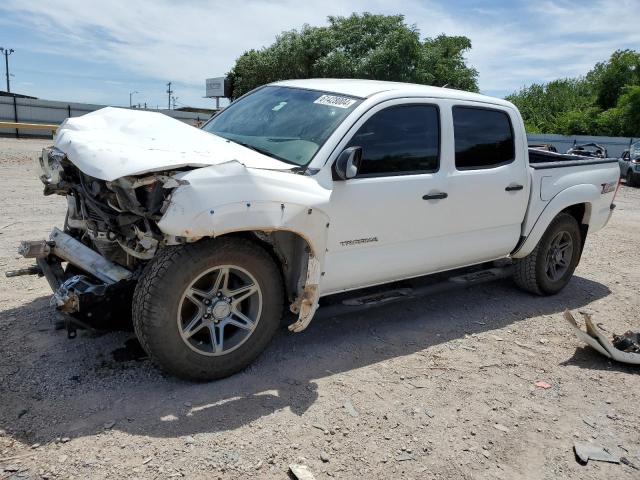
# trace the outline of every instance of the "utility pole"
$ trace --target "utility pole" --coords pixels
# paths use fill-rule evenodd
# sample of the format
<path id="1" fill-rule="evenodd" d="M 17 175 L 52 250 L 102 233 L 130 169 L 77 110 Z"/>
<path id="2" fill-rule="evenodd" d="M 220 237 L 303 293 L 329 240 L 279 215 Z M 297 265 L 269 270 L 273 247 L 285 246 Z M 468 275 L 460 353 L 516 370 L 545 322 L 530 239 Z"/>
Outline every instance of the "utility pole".
<path id="1" fill-rule="evenodd" d="M 136 91 L 131 91 L 133 92 L 129 92 L 129 108 L 132 108 L 132 96 L 133 94 L 137 94 L 140 92 Z"/>
<path id="2" fill-rule="evenodd" d="M 3 53 L 5 57 L 6 79 L 7 93 L 10 93 L 10 76 L 9 69 L 8 56 L 13 53 L 14 53 L 14 49 L 5 49 L 4 47 L 0 47 L 0 53 Z"/>
<path id="3" fill-rule="evenodd" d="M 168 82 L 167 85 L 168 88 L 166 92 L 168 95 L 168 108 L 170 111 L 171 107 L 171 99 L 172 93 L 174 93 L 171 87 L 172 82 Z"/>

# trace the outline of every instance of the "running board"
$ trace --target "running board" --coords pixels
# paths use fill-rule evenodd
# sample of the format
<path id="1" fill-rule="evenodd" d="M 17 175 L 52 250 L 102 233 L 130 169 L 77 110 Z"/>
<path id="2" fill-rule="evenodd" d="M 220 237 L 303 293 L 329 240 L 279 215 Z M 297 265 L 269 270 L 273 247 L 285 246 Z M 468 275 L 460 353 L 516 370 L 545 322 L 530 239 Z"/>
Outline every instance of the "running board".
<path id="1" fill-rule="evenodd" d="M 398 288 L 381 292 L 352 297 L 319 308 L 315 317 L 331 317 L 379 306 L 403 300 L 419 298 L 425 296 L 466 287 L 510 277 L 513 272 L 512 265 L 501 267 L 495 267 L 452 276 L 441 281 L 413 288 Z"/>

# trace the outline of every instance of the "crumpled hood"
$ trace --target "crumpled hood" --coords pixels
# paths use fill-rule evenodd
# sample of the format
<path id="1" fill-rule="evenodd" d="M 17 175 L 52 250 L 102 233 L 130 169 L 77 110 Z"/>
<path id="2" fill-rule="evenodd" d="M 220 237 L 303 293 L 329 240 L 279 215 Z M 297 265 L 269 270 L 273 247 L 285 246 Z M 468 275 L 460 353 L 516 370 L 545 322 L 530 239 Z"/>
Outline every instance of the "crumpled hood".
<path id="1" fill-rule="evenodd" d="M 160 113 L 108 107 L 81 116 L 67 119 L 57 131 L 55 146 L 66 154 L 70 161 L 86 174 L 107 181 L 111 181 L 124 176 L 142 174 L 147 172 L 174 169 L 187 166 L 200 167 L 220 164 L 235 160 L 247 167 L 278 170 L 290 170 L 292 165 L 274 159 Z"/>

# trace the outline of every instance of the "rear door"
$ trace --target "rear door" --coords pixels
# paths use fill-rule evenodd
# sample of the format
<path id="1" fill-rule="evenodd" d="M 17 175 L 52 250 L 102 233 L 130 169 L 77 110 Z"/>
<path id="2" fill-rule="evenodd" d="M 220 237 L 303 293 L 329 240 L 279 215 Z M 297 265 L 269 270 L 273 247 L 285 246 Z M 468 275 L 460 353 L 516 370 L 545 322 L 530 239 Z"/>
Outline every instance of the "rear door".
<path id="1" fill-rule="evenodd" d="M 527 209 L 530 187 L 529 171 L 526 159 L 526 140 L 519 116 L 513 109 L 476 102 L 451 102 L 451 113 L 454 141 L 454 160 L 448 181 L 448 200 L 455 231 L 448 233 L 451 237 L 458 238 L 459 254 L 457 263 L 464 264 L 490 260 L 505 256 L 513 250 L 520 238 L 522 223 Z"/>

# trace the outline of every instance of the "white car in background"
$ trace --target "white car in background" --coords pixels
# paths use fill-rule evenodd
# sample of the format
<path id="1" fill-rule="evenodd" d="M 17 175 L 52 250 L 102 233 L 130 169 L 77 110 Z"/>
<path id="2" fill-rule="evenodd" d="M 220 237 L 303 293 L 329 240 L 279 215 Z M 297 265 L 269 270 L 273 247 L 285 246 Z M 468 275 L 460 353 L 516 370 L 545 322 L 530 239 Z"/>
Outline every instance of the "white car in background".
<path id="1" fill-rule="evenodd" d="M 625 179 L 627 186 L 640 186 L 640 142 L 632 143 L 629 149 L 624 151 L 621 158 L 619 159 L 620 177 Z"/>
<path id="2" fill-rule="evenodd" d="M 298 319 L 288 327 L 296 333 L 305 329 L 315 314 L 321 297 L 468 266 L 507 264 L 519 286 L 538 295 L 553 295 L 566 286 L 578 264 L 587 235 L 605 226 L 611 215 L 619 176 L 616 160 L 580 157 L 528 149 L 523 122 L 517 108 L 507 101 L 467 92 L 411 84 L 358 80 L 319 79 L 284 81 L 261 87 L 237 100 L 198 130 L 161 114 L 108 108 L 66 121 L 56 136 L 55 147 L 44 151 L 40 164 L 46 194 L 66 195 L 69 209 L 63 229 L 55 229 L 48 241 L 23 242 L 23 255 L 37 259 L 37 271 L 49 279 L 59 309 L 87 324 L 98 318 L 116 321 L 115 312 L 132 311 L 135 331 L 145 350 L 158 365 L 181 378 L 214 379 L 230 375 L 245 367 L 265 348 L 278 327 L 285 303 Z"/>

